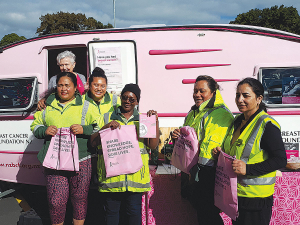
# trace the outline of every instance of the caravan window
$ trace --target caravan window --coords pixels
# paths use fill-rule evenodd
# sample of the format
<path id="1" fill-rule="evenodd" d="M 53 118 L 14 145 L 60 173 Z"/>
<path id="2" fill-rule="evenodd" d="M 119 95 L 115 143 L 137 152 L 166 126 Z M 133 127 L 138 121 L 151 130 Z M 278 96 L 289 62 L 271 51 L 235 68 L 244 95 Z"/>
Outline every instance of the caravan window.
<path id="1" fill-rule="evenodd" d="M 300 68 L 261 68 L 260 71 L 261 77 L 261 81 L 263 85 L 265 90 L 264 97 L 265 101 L 269 106 L 276 105 L 284 105 L 289 106 L 296 105 L 300 106 Z"/>
<path id="2" fill-rule="evenodd" d="M 37 78 L 35 77 L 31 77 L 27 78 L 21 78 L 5 79 L 1 79 L 0 82 L 0 112 L 7 111 L 25 111 L 32 107 L 35 102 L 36 104 L 37 98 Z"/>

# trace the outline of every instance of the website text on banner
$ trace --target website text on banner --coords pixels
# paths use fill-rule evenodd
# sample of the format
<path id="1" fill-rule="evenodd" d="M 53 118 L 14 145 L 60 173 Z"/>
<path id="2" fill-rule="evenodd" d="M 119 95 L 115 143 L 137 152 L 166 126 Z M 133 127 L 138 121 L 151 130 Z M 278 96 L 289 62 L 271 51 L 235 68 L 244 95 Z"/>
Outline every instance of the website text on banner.
<path id="1" fill-rule="evenodd" d="M 110 177 L 125 174 L 135 173 L 141 169 L 143 165 L 139 146 L 137 138 L 136 128 L 135 125 L 124 125 L 119 129 L 110 130 L 112 129 L 110 128 L 99 131 L 100 136 L 103 154 L 105 165 L 106 173 L 106 177 Z"/>
<path id="2" fill-rule="evenodd" d="M 236 220 L 238 214 L 238 210 L 237 187 L 237 176 L 234 172 L 232 168 L 232 163 L 235 158 L 226 154 L 222 151 L 221 151 L 218 158 L 215 181 L 215 188 L 214 201 L 216 206 L 222 211 L 230 217 L 231 219 Z"/>

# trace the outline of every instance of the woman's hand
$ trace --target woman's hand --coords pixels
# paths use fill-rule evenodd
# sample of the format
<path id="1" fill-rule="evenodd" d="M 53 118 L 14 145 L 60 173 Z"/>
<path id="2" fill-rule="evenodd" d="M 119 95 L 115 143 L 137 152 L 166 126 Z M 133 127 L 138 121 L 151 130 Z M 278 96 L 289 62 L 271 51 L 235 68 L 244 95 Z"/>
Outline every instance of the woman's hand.
<path id="1" fill-rule="evenodd" d="M 79 134 L 83 134 L 83 127 L 81 125 L 77 124 L 72 124 L 74 125 L 70 126 L 70 130 L 73 134 L 78 135 Z"/>
<path id="2" fill-rule="evenodd" d="M 172 133 L 172 137 L 171 135 L 172 139 L 177 140 L 179 138 L 180 134 L 180 129 L 175 129 Z"/>
<path id="3" fill-rule="evenodd" d="M 45 135 L 54 136 L 55 136 L 58 130 L 56 126 L 52 125 L 48 127 L 47 128 L 45 132 Z"/>
<path id="4" fill-rule="evenodd" d="M 222 151 L 221 147 L 217 147 L 212 150 L 212 154 L 215 159 L 218 159 L 218 157 L 221 151 Z"/>
<path id="5" fill-rule="evenodd" d="M 246 163 L 241 160 L 236 159 L 236 161 L 235 159 L 232 163 L 233 171 L 238 175 L 246 175 Z"/>
<path id="6" fill-rule="evenodd" d="M 108 127 L 106 128 L 111 128 L 113 130 L 118 128 L 121 129 L 121 126 L 119 122 L 118 124 L 118 122 L 114 120 L 112 121 L 106 125 Z"/>
<path id="7" fill-rule="evenodd" d="M 37 106 L 37 110 L 40 111 L 46 108 L 46 103 L 45 105 L 46 99 L 44 98 L 40 100 L 39 99 Z"/>
<path id="8" fill-rule="evenodd" d="M 158 122 L 158 118 L 157 111 L 153 110 L 149 110 L 147 113 L 148 118 L 149 117 L 153 115 L 156 115 L 156 122 Z"/>

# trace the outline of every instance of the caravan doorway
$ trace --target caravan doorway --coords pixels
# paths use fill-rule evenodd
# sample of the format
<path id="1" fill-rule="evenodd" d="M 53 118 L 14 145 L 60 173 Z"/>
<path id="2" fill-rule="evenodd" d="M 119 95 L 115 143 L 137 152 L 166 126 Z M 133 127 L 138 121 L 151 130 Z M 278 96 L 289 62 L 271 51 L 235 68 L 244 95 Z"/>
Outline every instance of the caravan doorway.
<path id="1" fill-rule="evenodd" d="M 70 48 L 72 47 L 68 48 L 52 49 L 48 49 L 48 81 L 49 81 L 51 77 L 56 75 L 61 72 L 60 71 L 59 67 L 57 64 L 56 58 L 58 54 L 64 51 L 68 50 L 74 53 L 76 57 L 76 65 L 74 69 L 74 72 L 79 73 L 83 75 L 87 78 L 87 48 L 85 47 Z"/>

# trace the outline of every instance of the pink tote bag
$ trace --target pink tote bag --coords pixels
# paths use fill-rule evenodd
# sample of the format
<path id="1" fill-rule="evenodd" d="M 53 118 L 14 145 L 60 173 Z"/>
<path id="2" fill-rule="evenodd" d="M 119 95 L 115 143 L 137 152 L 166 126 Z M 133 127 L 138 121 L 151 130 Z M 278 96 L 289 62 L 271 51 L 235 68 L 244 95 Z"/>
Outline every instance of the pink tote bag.
<path id="1" fill-rule="evenodd" d="M 73 133 L 70 132 L 70 128 L 59 128 L 57 134 L 51 138 L 51 141 L 49 146 L 45 157 L 43 162 L 43 166 L 51 169 L 60 170 L 75 171 L 79 171 L 79 159 L 78 146 L 77 142 L 76 137 Z"/>
<path id="2" fill-rule="evenodd" d="M 237 186 L 237 174 L 233 171 L 232 167 L 232 163 L 235 158 L 221 151 L 219 156 L 217 165 L 215 181 L 214 200 L 214 204 L 228 216 L 232 219 L 236 220 L 238 213 L 238 209 Z"/>
<path id="3" fill-rule="evenodd" d="M 99 131 L 101 142 L 106 171 L 106 177 L 110 177 L 125 174 L 135 173 L 141 169 L 143 165 L 139 145 L 137 138 L 136 128 L 135 125 L 122 125 L 121 129 L 117 129 L 111 130 L 111 128 L 106 129 Z"/>
<path id="4" fill-rule="evenodd" d="M 180 137 L 176 140 L 173 151 L 171 161 L 172 165 L 173 165 L 177 168 L 186 173 L 189 174 L 190 169 L 198 162 L 198 153 L 197 155 L 199 142 L 198 143 L 197 135 L 193 127 L 185 126 L 180 129 Z"/>
<path id="5" fill-rule="evenodd" d="M 144 138 L 156 138 L 156 117 L 157 116 L 153 115 L 149 117 L 148 118 L 147 114 L 141 114 L 143 113 L 139 114 L 139 137 Z"/>

